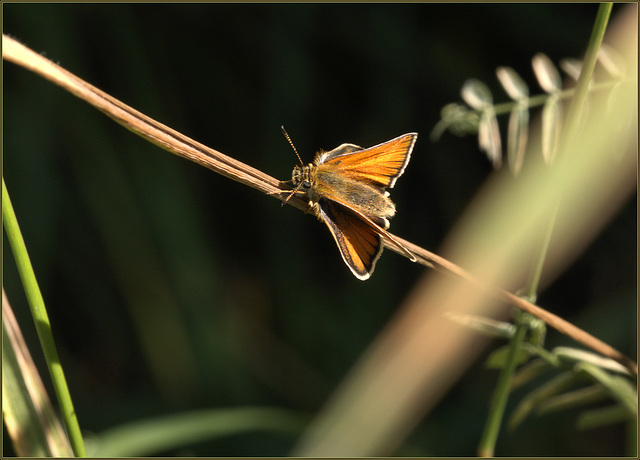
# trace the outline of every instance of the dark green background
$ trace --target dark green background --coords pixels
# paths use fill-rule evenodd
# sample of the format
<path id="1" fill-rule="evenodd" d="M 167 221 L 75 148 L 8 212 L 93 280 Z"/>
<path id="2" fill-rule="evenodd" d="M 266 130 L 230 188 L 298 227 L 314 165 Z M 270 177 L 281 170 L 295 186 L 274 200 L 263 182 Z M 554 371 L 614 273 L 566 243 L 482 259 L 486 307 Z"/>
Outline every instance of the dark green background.
<path id="1" fill-rule="evenodd" d="M 93 434 L 128 421 L 200 408 L 270 405 L 314 413 L 320 408 L 425 270 L 388 251 L 367 283 L 356 280 L 344 265 L 327 230 L 311 217 L 147 143 L 64 91 L 14 64 L 3 64 L 3 172 L 49 312 L 82 429 Z M 492 169 L 473 139 L 446 135 L 435 144 L 428 137 L 444 104 L 459 100 L 459 88 L 468 77 L 488 83 L 497 101 L 507 100 L 495 77 L 496 66 L 511 65 L 539 93 L 529 64 L 534 53 L 545 52 L 556 64 L 562 57 L 580 57 L 585 50 L 598 5 L 548 4 L 510 5 L 435 4 L 373 5 L 216 4 L 186 5 L 84 5 L 4 4 L 4 32 L 137 109 L 203 143 L 283 180 L 297 161 L 278 127 L 285 125 L 304 161 L 311 161 L 316 150 L 350 142 L 370 146 L 412 130 L 420 133 L 411 163 L 391 194 L 399 209 L 390 231 L 431 250 L 436 250 Z M 539 303 L 628 354 L 635 357 L 636 199 L 625 207 L 578 261 L 539 298 Z M 474 455 L 497 374 L 477 364 L 462 378 L 398 453 L 446 456 Z M 578 433 L 573 427 L 577 411 L 527 421 L 515 434 L 502 433 L 496 454 L 521 456 L 624 455 L 622 427 Z M 188 448 L 187 455 L 286 455 L 295 441 L 294 436 L 241 435 Z M 44 368 L 33 327 L 5 237 L 3 262 L 4 286 L 37 361 Z M 575 345 L 551 330 L 548 345 Z"/>

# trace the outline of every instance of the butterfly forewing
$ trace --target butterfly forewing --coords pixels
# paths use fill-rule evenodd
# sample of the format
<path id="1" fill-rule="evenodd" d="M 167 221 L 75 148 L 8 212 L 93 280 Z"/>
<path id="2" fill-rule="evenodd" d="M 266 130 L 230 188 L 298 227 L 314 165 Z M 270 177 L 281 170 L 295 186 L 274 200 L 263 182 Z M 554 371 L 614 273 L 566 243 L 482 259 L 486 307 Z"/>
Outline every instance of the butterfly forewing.
<path id="1" fill-rule="evenodd" d="M 366 149 L 354 151 L 352 145 L 346 144 L 322 155 L 317 165 L 338 170 L 343 177 L 356 181 L 361 181 L 380 188 L 392 188 L 396 180 L 403 172 L 410 159 L 410 155 L 417 138 L 417 133 L 409 133 L 386 142 Z"/>

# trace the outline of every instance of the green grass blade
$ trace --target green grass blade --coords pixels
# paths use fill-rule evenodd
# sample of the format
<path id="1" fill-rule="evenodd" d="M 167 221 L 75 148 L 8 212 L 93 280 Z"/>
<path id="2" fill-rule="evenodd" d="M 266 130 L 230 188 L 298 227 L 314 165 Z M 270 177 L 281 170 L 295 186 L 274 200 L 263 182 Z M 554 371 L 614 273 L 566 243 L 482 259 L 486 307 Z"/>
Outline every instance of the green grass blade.
<path id="1" fill-rule="evenodd" d="M 308 418 L 294 412 L 275 408 L 260 408 L 249 407 L 243 408 L 200 410 L 134 422 L 111 429 L 91 440 L 91 457 L 147 456 L 187 446 L 194 443 L 251 431 L 267 431 L 283 433 L 300 434 L 309 422 Z"/>
<path id="2" fill-rule="evenodd" d="M 505 364 L 501 372 L 493 395 L 489 412 L 483 433 L 479 443 L 478 452 L 478 456 L 493 456 L 504 415 L 512 381 L 517 364 L 520 347 L 526 337 L 527 325 L 523 319 L 523 315 L 519 315 L 514 336 L 511 340 Z"/>
<path id="3" fill-rule="evenodd" d="M 44 302 L 28 254 L 3 177 L 2 184 L 2 203 L 3 223 L 16 263 L 18 270 L 32 314 L 40 341 L 62 412 L 62 416 L 69 434 L 72 446 L 76 456 L 86 456 L 86 451 L 62 367 L 59 359 Z"/>
<path id="4" fill-rule="evenodd" d="M 16 454 L 22 457 L 69 457 L 74 455 L 66 434 L 50 401 L 36 367 L 32 359 L 8 300 L 3 289 L 2 312 L 2 368 L 3 372 L 2 385 L 2 403 L 5 426 L 12 440 Z"/>

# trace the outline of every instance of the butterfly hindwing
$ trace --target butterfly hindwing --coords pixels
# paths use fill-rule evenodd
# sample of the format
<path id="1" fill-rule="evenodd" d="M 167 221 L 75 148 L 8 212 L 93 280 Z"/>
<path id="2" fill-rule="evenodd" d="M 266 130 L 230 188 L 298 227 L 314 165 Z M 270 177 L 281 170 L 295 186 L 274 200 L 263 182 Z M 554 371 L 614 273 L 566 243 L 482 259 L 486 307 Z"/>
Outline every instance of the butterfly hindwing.
<path id="1" fill-rule="evenodd" d="M 356 277 L 362 280 L 369 278 L 382 251 L 382 238 L 374 223 L 367 222 L 368 219 L 361 214 L 349 208 L 329 200 L 322 200 L 318 203 L 320 216 L 331 232 L 338 246 L 343 259 Z"/>
<path id="2" fill-rule="evenodd" d="M 332 234 L 343 259 L 356 277 L 362 280 L 368 279 L 373 271 L 376 263 L 382 252 L 383 247 L 382 240 L 383 236 L 392 244 L 404 252 L 412 261 L 416 262 L 416 257 L 390 234 L 365 215 L 354 209 L 334 201 L 323 199 L 318 202 L 319 217 L 325 222 Z"/>

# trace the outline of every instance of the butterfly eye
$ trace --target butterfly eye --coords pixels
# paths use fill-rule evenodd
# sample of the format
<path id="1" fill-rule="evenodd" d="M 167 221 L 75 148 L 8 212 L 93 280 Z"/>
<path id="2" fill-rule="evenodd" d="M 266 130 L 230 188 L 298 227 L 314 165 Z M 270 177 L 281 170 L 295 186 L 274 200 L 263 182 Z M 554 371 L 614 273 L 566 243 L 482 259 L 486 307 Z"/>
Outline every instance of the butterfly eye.
<path id="1" fill-rule="evenodd" d="M 307 189 L 311 188 L 311 184 L 310 181 L 306 180 L 302 182 L 302 187 L 306 189 Z"/>

